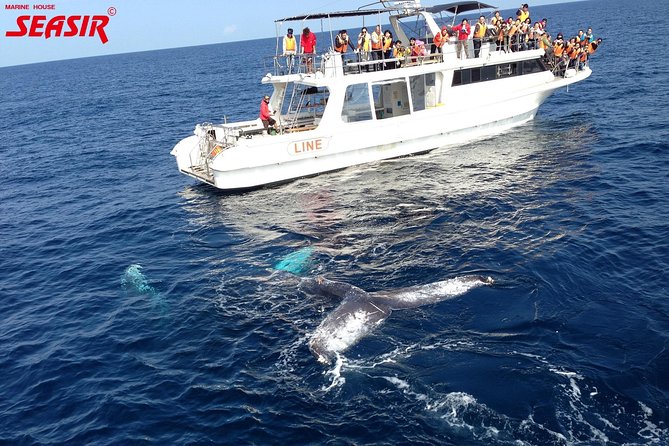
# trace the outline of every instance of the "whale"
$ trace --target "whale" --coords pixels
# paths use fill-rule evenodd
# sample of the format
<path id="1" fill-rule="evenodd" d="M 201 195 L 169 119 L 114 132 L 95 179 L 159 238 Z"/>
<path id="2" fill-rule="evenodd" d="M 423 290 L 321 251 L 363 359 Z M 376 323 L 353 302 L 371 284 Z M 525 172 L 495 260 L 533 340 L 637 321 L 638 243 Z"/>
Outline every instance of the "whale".
<path id="1" fill-rule="evenodd" d="M 436 282 L 386 291 L 367 292 L 353 285 L 320 277 L 302 279 L 299 286 L 305 293 L 322 295 L 327 298 L 340 299 L 340 303 L 320 324 L 310 336 L 309 349 L 320 363 L 328 365 L 340 354 L 346 351 L 386 320 L 393 310 L 408 309 L 439 302 L 462 295 L 475 288 L 494 284 L 493 278 L 474 275 L 467 275 Z"/>

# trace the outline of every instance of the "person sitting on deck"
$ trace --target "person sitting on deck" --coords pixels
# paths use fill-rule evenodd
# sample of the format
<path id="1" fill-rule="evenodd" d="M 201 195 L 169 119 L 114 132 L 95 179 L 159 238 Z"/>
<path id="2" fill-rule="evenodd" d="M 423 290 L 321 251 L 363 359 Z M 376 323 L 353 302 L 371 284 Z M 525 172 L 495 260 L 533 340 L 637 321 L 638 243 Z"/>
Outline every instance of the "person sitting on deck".
<path id="1" fill-rule="evenodd" d="M 271 117 L 274 113 L 270 107 L 270 96 L 265 95 L 262 100 L 260 106 L 260 112 L 259 117 L 267 134 L 270 134 L 270 125 L 275 132 L 279 131 L 276 121 Z"/>
<path id="2" fill-rule="evenodd" d="M 336 51 L 342 54 L 346 53 L 348 47 L 355 51 L 355 48 L 350 40 L 346 30 L 341 30 L 335 38 L 335 51 Z"/>
<path id="3" fill-rule="evenodd" d="M 402 66 L 407 50 L 402 44 L 401 40 L 396 40 L 392 48 L 392 57 L 399 60 L 395 62 L 395 66 L 398 67 Z"/>
<path id="4" fill-rule="evenodd" d="M 464 59 L 468 58 L 468 39 L 471 32 L 471 28 L 469 24 L 467 19 L 463 19 L 461 24 L 452 27 L 452 30 L 458 32 L 458 43 L 457 50 L 458 58 Z"/>

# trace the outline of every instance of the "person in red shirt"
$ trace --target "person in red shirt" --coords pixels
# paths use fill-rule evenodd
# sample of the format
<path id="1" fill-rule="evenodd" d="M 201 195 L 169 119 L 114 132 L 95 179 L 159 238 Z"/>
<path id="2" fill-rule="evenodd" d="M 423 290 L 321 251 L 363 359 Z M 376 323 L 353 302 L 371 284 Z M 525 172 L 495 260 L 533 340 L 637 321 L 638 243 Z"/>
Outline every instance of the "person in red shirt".
<path id="1" fill-rule="evenodd" d="M 301 48 L 301 52 L 306 55 L 315 55 L 316 51 L 316 35 L 307 27 L 305 27 L 301 36 L 300 42 Z M 305 58 L 306 60 L 307 70 L 308 74 L 313 72 L 313 57 L 306 56 Z"/>
<path id="2" fill-rule="evenodd" d="M 452 30 L 458 32 L 458 45 L 457 50 L 458 58 L 468 58 L 468 39 L 471 32 L 471 28 L 469 24 L 467 19 L 463 19 L 461 24 L 452 27 Z"/>
<path id="3" fill-rule="evenodd" d="M 265 131 L 270 135 L 270 126 L 275 130 L 273 131 L 278 131 L 277 122 L 272 118 L 273 112 L 270 108 L 269 104 L 270 102 L 270 97 L 266 95 L 262 99 L 260 106 L 260 112 L 259 117 L 263 124 Z"/>

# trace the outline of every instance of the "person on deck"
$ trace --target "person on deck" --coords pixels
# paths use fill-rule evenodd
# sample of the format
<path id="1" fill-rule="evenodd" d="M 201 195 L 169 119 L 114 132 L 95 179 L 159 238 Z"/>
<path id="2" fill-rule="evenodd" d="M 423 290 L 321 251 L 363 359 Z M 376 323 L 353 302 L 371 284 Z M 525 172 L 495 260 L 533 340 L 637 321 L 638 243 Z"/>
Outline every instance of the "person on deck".
<path id="1" fill-rule="evenodd" d="M 293 34 L 293 28 L 288 28 L 286 36 L 284 36 L 283 41 L 283 54 L 286 58 L 288 72 L 291 73 L 294 61 L 294 57 L 297 51 L 297 43 L 295 38 Z"/>
<path id="2" fill-rule="evenodd" d="M 341 30 L 335 38 L 335 51 L 336 51 L 342 54 L 346 53 L 348 47 L 355 51 L 355 48 L 350 40 L 346 30 Z"/>
<path id="3" fill-rule="evenodd" d="M 272 116 L 274 113 L 271 109 L 269 104 L 270 102 L 270 96 L 265 95 L 262 100 L 260 106 L 260 112 L 259 117 L 263 124 L 265 131 L 270 135 L 270 125 L 275 132 L 279 130 L 276 122 Z"/>
<path id="4" fill-rule="evenodd" d="M 527 18 L 531 17 L 530 16 L 528 4 L 522 4 L 520 8 L 518 9 L 516 13 L 517 17 L 516 18 L 522 22 L 525 22 Z"/>
<path id="5" fill-rule="evenodd" d="M 377 25 L 374 31 L 371 36 L 371 45 L 373 53 L 373 60 L 383 60 L 383 34 L 379 25 Z"/>
<path id="6" fill-rule="evenodd" d="M 483 40 L 486 35 L 487 31 L 487 27 L 484 16 L 480 16 L 478 21 L 475 26 L 474 31 L 473 41 L 474 51 L 474 57 L 478 58 L 480 54 L 480 50 Z"/>
<path id="7" fill-rule="evenodd" d="M 467 19 L 463 19 L 461 24 L 452 27 L 452 30 L 458 33 L 458 42 L 457 50 L 458 58 L 464 59 L 468 58 L 468 39 L 471 32 L 471 28 L 469 24 Z"/>
<path id="8" fill-rule="evenodd" d="M 442 26 L 440 31 L 436 34 L 433 39 L 433 43 L 431 47 L 431 53 L 438 53 L 442 52 L 443 47 L 449 40 L 450 36 L 448 30 L 446 26 Z"/>
<path id="9" fill-rule="evenodd" d="M 301 36 L 300 43 L 301 49 L 301 53 L 305 55 L 307 70 L 308 73 L 313 73 L 313 57 L 316 53 L 316 35 L 307 27 L 305 27 Z"/>
<path id="10" fill-rule="evenodd" d="M 371 49 L 371 35 L 367 32 L 367 28 L 363 27 L 360 32 L 357 41 L 357 50 L 359 53 L 360 62 L 365 62 L 369 61 L 370 57 Z M 369 71 L 369 65 L 365 65 L 366 71 Z"/>

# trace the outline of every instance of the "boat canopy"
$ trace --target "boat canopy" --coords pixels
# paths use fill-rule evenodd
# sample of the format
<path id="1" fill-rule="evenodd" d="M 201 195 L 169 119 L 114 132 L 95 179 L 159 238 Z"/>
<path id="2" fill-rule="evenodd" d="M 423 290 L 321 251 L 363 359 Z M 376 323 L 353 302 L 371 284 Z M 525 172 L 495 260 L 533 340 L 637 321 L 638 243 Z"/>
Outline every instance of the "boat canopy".
<path id="1" fill-rule="evenodd" d="M 448 12 L 452 14 L 458 14 L 470 11 L 484 9 L 494 9 L 497 7 L 495 6 L 484 3 L 475 1 L 460 1 L 446 4 L 438 5 L 424 8 L 426 11 L 434 14 L 435 13 Z"/>
<path id="2" fill-rule="evenodd" d="M 396 7 L 388 7 L 380 9 L 363 9 L 344 11 L 320 13 L 314 13 L 289 17 L 275 20 L 275 23 L 290 21 L 315 20 L 318 19 L 347 17 L 364 16 L 389 13 L 399 13 L 404 15 L 411 14 L 416 14 L 423 11 L 431 13 L 436 13 L 447 12 L 455 15 L 470 11 L 482 9 L 495 9 L 495 6 L 476 1 L 469 1 L 465 0 L 451 3 L 425 7 L 410 7 L 406 6 Z"/>

